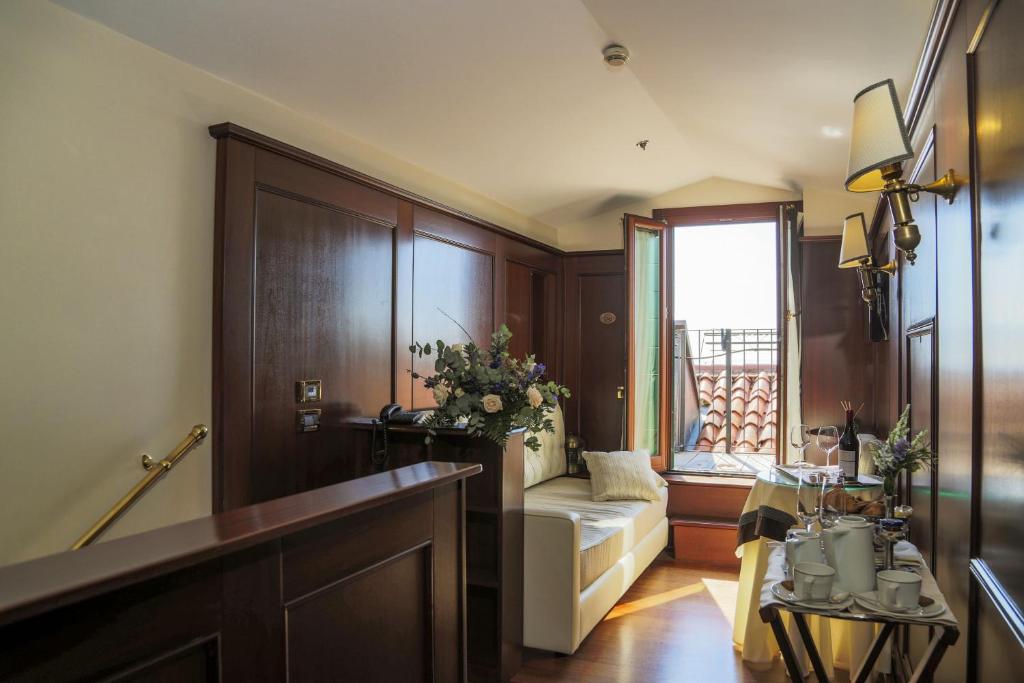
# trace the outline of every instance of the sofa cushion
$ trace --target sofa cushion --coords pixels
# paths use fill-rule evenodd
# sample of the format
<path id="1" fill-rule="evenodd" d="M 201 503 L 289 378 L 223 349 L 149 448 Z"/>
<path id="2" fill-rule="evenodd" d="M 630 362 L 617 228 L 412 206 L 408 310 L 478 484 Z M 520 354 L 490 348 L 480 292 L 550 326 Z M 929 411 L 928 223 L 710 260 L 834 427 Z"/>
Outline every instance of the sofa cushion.
<path id="1" fill-rule="evenodd" d="M 550 509 L 567 510 L 579 514 L 581 519 L 580 576 L 580 590 L 588 586 L 629 551 L 666 517 L 667 501 L 667 488 L 660 488 L 657 501 L 627 500 L 594 502 L 591 498 L 590 480 L 565 477 L 559 477 L 535 486 L 525 492 L 525 506 L 529 509 Z"/>
<path id="2" fill-rule="evenodd" d="M 584 452 L 583 456 L 587 463 L 587 467 L 591 474 L 592 498 L 596 501 L 623 500 L 635 499 L 655 501 L 660 497 L 660 488 L 666 486 L 665 481 L 651 469 L 650 452 L 645 449 L 635 451 L 593 452 Z"/>
<path id="3" fill-rule="evenodd" d="M 567 467 L 564 448 L 565 440 L 563 415 L 560 406 L 556 406 L 550 416 L 554 426 L 555 432 L 551 433 L 543 431 L 536 435 L 541 445 L 539 451 L 533 451 L 528 448 L 524 448 L 524 488 L 529 488 L 535 485 L 566 473 Z"/>

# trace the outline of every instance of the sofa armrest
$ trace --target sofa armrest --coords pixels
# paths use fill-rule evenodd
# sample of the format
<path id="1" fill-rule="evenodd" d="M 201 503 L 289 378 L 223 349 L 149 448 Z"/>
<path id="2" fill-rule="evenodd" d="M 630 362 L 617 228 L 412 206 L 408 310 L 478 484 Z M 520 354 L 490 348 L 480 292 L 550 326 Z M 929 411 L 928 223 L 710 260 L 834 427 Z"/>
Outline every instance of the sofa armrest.
<path id="1" fill-rule="evenodd" d="M 572 654 L 580 641 L 580 562 L 581 520 L 578 513 L 560 510 L 525 508 L 524 515 L 524 641 L 525 646 Z"/>

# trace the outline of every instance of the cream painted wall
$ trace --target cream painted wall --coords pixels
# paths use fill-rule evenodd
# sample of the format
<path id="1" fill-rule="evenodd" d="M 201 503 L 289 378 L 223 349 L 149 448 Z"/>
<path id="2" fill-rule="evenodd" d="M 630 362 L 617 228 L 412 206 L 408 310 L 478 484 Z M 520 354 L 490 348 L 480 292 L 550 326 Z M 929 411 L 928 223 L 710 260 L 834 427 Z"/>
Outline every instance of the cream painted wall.
<path id="1" fill-rule="evenodd" d="M 654 208 L 673 208 L 695 206 L 798 200 L 802 197 L 798 192 L 712 177 L 648 199 L 639 201 L 601 214 L 585 221 L 559 227 L 559 241 L 561 248 L 568 250 L 613 249 L 622 248 L 622 215 L 626 213 L 650 216 Z"/>
<path id="2" fill-rule="evenodd" d="M 854 213 L 863 212 L 869 224 L 873 215 L 879 195 L 875 193 L 850 193 L 840 187 L 836 190 L 807 187 L 803 190 L 804 202 L 804 235 L 811 236 L 840 235 L 845 217 Z"/>
<path id="3" fill-rule="evenodd" d="M 233 121 L 547 242 L 557 240 L 553 230 L 488 199 L 301 116 L 273 102 L 175 60 L 50 3 L 37 0 L 7 0 L 0 4 L 0 308 L 4 315 L 0 347 L 0 494 L 4 515 L 0 527 L 0 564 L 63 550 L 141 476 L 140 452 L 161 456 L 196 422 L 210 423 L 212 262 L 215 141 L 205 132 L 208 124 Z M 207 514 L 210 509 L 210 445 L 205 444 L 187 458 L 114 529 L 113 537 Z"/>

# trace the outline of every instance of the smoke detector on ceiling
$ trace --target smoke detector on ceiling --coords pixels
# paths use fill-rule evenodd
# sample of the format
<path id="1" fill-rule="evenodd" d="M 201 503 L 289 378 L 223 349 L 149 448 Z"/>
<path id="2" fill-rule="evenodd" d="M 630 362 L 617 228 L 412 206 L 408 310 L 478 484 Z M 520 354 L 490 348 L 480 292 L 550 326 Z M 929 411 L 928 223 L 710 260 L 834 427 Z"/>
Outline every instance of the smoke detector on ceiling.
<path id="1" fill-rule="evenodd" d="M 612 44 L 603 49 L 604 61 L 611 67 L 616 68 L 624 66 L 629 59 L 630 55 L 629 50 L 624 46 L 616 44 Z"/>

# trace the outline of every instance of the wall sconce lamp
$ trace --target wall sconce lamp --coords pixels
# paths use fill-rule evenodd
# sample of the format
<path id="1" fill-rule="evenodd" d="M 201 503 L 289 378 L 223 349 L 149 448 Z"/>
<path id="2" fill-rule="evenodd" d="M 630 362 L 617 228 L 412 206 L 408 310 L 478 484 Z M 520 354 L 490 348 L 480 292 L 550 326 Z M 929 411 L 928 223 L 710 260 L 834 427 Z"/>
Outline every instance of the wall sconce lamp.
<path id="1" fill-rule="evenodd" d="M 876 266 L 867 241 L 867 234 L 865 218 L 863 213 L 858 213 L 845 217 L 838 268 L 842 269 L 849 268 L 857 268 L 861 291 L 862 299 L 871 306 L 878 300 L 879 292 L 876 282 L 876 273 L 883 273 L 889 276 L 895 274 L 897 267 L 896 262 L 890 262 L 882 266 Z"/>
<path id="2" fill-rule="evenodd" d="M 915 223 L 909 202 L 917 200 L 920 191 L 935 193 L 952 203 L 958 184 L 953 170 L 934 182 L 923 186 L 905 182 L 902 178 L 902 162 L 914 156 L 900 105 L 892 79 L 888 79 L 865 88 L 855 96 L 848 171 L 845 187 L 850 192 L 881 192 L 888 202 L 893 221 L 893 237 L 896 247 L 902 251 L 909 263 L 913 264 L 916 258 L 915 248 L 920 242 L 920 233 Z"/>

